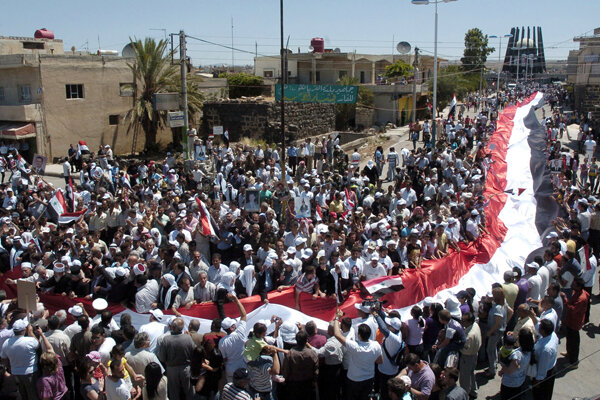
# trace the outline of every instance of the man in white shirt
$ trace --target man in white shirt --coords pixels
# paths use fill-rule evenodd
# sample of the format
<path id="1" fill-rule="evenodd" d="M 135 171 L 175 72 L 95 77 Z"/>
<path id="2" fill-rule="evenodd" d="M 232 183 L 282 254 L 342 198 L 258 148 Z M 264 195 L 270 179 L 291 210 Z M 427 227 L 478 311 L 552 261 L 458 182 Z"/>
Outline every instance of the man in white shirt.
<path id="1" fill-rule="evenodd" d="M 150 279 L 143 273 L 135 277 L 135 286 L 137 289 L 135 296 L 136 308 L 138 313 L 144 313 L 149 312 L 152 307 L 153 303 L 156 303 L 158 298 L 159 288 L 158 282 L 154 279 Z M 140 265 L 145 268 L 142 264 L 138 264 L 138 269 Z"/>
<path id="2" fill-rule="evenodd" d="M 411 187 L 411 182 L 407 181 L 405 187 L 401 189 L 400 194 L 401 192 L 401 196 L 406 202 L 406 207 L 410 207 L 411 205 L 417 201 L 417 196 L 415 191 Z"/>
<path id="3" fill-rule="evenodd" d="M 221 264 L 221 255 L 216 252 L 213 256 L 213 262 L 209 267 L 207 273 L 208 279 L 211 283 L 218 284 L 221 280 L 221 276 L 230 270 L 223 264 Z"/>
<path id="4" fill-rule="evenodd" d="M 106 367 L 111 357 L 110 353 L 116 344 L 115 340 L 111 337 L 106 337 L 106 331 L 101 326 L 97 325 L 91 328 L 91 338 L 92 340 L 91 349 L 99 352 L 101 357 L 101 361 Z"/>
<path id="5" fill-rule="evenodd" d="M 581 227 L 581 235 L 584 240 L 587 240 L 589 236 L 589 230 L 591 223 L 591 214 L 588 208 L 588 203 L 587 199 L 583 198 L 578 200 L 577 204 L 577 208 L 578 214 L 577 218 L 580 223 Z"/>
<path id="6" fill-rule="evenodd" d="M 381 364 L 383 361 L 381 346 L 375 340 L 371 340 L 372 330 L 367 324 L 360 324 L 357 333 L 357 341 L 348 340 L 341 332 L 339 319 L 343 317 L 343 312 L 338 309 L 334 323 L 334 335 L 347 350 L 347 354 L 350 359 L 349 367 L 347 372 L 346 393 L 353 393 L 353 398 L 366 399 L 373 387 L 375 372 L 375 364 Z"/>
<path id="7" fill-rule="evenodd" d="M 133 388 L 130 380 L 125 380 L 125 369 L 122 360 L 112 360 L 110 368 L 111 373 L 105 380 L 105 391 L 107 400 L 128 400 L 130 399 L 134 400 L 140 398 L 142 394 L 142 390 L 141 387 L 137 388 Z"/>
<path id="8" fill-rule="evenodd" d="M 220 340 L 218 346 L 225 362 L 225 369 L 227 382 L 232 382 L 233 374 L 237 368 L 245 368 L 246 363 L 243 357 L 243 352 L 247 338 L 246 312 L 244 307 L 236 296 L 232 293 L 228 293 L 227 298 L 236 303 L 241 316 L 239 322 L 231 318 L 227 318 L 223 319 L 221 327 L 228 334 Z"/>
<path id="9" fill-rule="evenodd" d="M 537 262 L 532 262 L 526 265 L 527 273 L 529 276 L 527 279 L 529 287 L 527 296 L 535 300 L 540 300 L 542 295 L 544 292 L 541 291 L 542 287 L 542 278 L 536 273 L 540 267 Z"/>
<path id="10" fill-rule="evenodd" d="M 0 358 L 10 361 L 11 372 L 21 387 L 25 388 L 28 398 L 33 399 L 37 399 L 36 386 L 36 382 L 34 378 L 35 373 L 38 369 L 37 356 L 37 351 L 40 346 L 39 342 L 34 338 L 32 327 L 24 320 L 16 320 L 12 326 L 13 336 L 4 341 L 0 354 Z"/>
<path id="11" fill-rule="evenodd" d="M 466 231 L 469 241 L 473 241 L 477 239 L 479 235 L 478 224 L 476 219 L 479 214 L 477 210 L 473 209 L 470 213 L 466 212 L 469 214 L 468 218 L 466 222 Z"/>
<path id="12" fill-rule="evenodd" d="M 584 143 L 585 150 L 586 154 L 585 156 L 589 161 L 592 158 L 596 149 L 596 143 L 591 136 L 588 136 L 588 138 Z"/>
<path id="13" fill-rule="evenodd" d="M 371 259 L 370 263 L 369 263 L 364 266 L 363 275 L 367 281 L 369 280 L 387 275 L 386 268 L 379 262 L 380 258 L 378 253 L 376 252 L 371 255 Z"/>
<path id="14" fill-rule="evenodd" d="M 157 342 L 158 338 L 167 332 L 167 327 L 164 323 L 163 325 L 164 315 L 160 309 L 154 309 L 149 311 L 151 315 L 150 316 L 149 323 L 145 324 L 140 327 L 139 332 L 143 332 L 147 333 L 150 341 L 150 344 L 147 351 L 155 352 L 157 346 Z"/>

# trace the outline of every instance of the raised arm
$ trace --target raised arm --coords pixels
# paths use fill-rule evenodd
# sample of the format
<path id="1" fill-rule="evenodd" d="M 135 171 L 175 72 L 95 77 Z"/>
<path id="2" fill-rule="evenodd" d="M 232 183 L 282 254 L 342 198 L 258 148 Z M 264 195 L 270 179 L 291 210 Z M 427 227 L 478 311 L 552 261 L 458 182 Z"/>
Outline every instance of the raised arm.
<path id="1" fill-rule="evenodd" d="M 247 320 L 247 314 L 245 309 L 243 305 L 235 295 L 231 293 L 227 293 L 227 298 L 232 301 L 235 302 L 241 315 L 240 320 L 245 321 Z"/>
<path id="2" fill-rule="evenodd" d="M 341 344 L 345 346 L 346 344 L 346 339 L 342 333 L 340 329 L 340 325 L 339 320 L 343 317 L 343 313 L 341 310 L 337 310 L 333 328 L 334 328 L 334 335 L 335 337 Z"/>

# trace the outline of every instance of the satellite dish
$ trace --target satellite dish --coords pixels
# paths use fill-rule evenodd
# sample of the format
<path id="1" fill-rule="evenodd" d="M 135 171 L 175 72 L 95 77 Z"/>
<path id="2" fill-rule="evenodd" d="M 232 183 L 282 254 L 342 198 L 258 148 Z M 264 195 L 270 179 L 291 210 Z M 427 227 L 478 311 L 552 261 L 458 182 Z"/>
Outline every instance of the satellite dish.
<path id="1" fill-rule="evenodd" d="M 122 53 L 122 57 L 125 58 L 135 58 L 135 52 L 133 47 L 131 43 L 129 43 L 123 48 Z"/>
<path id="2" fill-rule="evenodd" d="M 339 48 L 335 48 L 333 52 L 336 53 L 341 53 L 341 49 Z"/>
<path id="3" fill-rule="evenodd" d="M 314 47 L 311 45 L 308 47 L 309 51 L 314 51 Z"/>
<path id="4" fill-rule="evenodd" d="M 408 42 L 402 41 L 404 42 L 399 42 L 396 47 L 397 51 L 401 54 L 405 54 L 411 51 L 411 46 Z"/>

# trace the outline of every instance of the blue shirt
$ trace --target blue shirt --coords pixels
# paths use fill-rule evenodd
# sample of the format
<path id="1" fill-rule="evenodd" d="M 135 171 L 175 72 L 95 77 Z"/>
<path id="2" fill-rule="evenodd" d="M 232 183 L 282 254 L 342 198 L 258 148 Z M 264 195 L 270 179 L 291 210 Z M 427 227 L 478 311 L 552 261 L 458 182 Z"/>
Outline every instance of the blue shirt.
<path id="1" fill-rule="evenodd" d="M 297 155 L 297 148 L 295 146 L 291 146 L 293 147 L 288 148 L 288 156 L 292 157 L 296 157 Z"/>
<path id="2" fill-rule="evenodd" d="M 551 335 L 541 338 L 535 343 L 534 348 L 535 359 L 537 364 L 537 373 L 536 380 L 542 380 L 546 378 L 547 372 L 553 368 L 556 364 L 559 342 L 557 335 L 553 332 Z"/>
<path id="3" fill-rule="evenodd" d="M 511 374 L 505 373 L 502 377 L 502 385 L 513 388 L 520 387 L 524 382 L 526 378 L 526 374 L 530 361 L 531 353 L 522 353 L 520 349 L 515 349 L 514 351 L 508 358 L 511 362 L 516 359 L 519 364 L 518 370 Z"/>

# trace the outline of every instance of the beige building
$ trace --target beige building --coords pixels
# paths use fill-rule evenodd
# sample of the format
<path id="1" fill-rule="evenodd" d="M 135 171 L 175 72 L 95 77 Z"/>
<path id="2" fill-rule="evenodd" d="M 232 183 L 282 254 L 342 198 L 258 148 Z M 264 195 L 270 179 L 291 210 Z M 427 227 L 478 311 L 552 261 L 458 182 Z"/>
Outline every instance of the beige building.
<path id="1" fill-rule="evenodd" d="M 414 56 L 410 54 L 400 55 L 378 55 L 340 52 L 336 49 L 332 51 L 300 53 L 288 53 L 287 58 L 288 83 L 297 84 L 334 84 L 345 76 L 356 78 L 359 84 L 369 87 L 374 92 L 374 122 L 381 125 L 391 122 L 398 124 L 408 123 L 412 112 L 412 81 L 400 80 L 388 80 L 385 76 L 385 68 L 400 59 L 412 65 L 414 61 Z M 281 64 L 279 56 L 264 56 L 254 58 L 255 75 L 260 76 L 274 83 L 281 77 Z M 417 89 L 417 99 L 425 95 L 427 88 L 425 84 L 433 74 L 433 57 L 419 55 L 419 73 Z M 445 60 L 439 59 L 441 65 Z"/>
<path id="2" fill-rule="evenodd" d="M 570 51 L 568 59 L 567 74 L 567 82 L 573 85 L 575 108 L 583 112 L 592 112 L 595 118 L 600 117 L 600 75 L 600 28 L 596 28 L 592 36 L 577 37 L 573 40 L 579 43 L 579 49 Z"/>
<path id="3" fill-rule="evenodd" d="M 48 54 L 59 55 L 64 54 L 63 40 L 58 39 L 44 39 L 24 37 L 10 37 L 0 36 L 0 54 L 4 55 L 15 54 Z"/>
<path id="4" fill-rule="evenodd" d="M 137 140 L 124 119 L 133 102 L 132 73 L 127 64 L 129 60 L 122 57 L 66 54 L 62 50 L 62 41 L 43 39 L 19 38 L 0 38 L 0 139 L 28 141 L 31 155 L 35 152 L 47 156 L 50 160 L 66 155 L 70 144 L 76 145 L 79 140 L 85 140 L 91 152 L 97 152 L 99 145 L 110 145 L 116 154 L 130 153 L 144 148 L 144 134 L 140 133 Z M 29 41 L 44 44 L 35 52 L 27 52 L 18 48 Z M 159 133 L 157 140 L 164 144 L 171 141 L 170 129 Z"/>
<path id="5" fill-rule="evenodd" d="M 313 52 L 303 53 L 288 53 L 287 58 L 288 83 L 307 84 L 334 84 L 344 76 L 349 76 L 357 79 L 360 84 L 385 84 L 386 80 L 384 76 L 386 67 L 401 59 L 408 63 L 412 64 L 415 56 L 409 55 L 379 55 L 352 53 L 345 53 L 333 51 L 320 53 Z M 264 56 L 254 58 L 255 75 L 268 79 L 281 77 L 281 64 L 279 56 Z M 433 74 L 433 57 L 420 55 L 420 80 L 427 80 Z"/>

